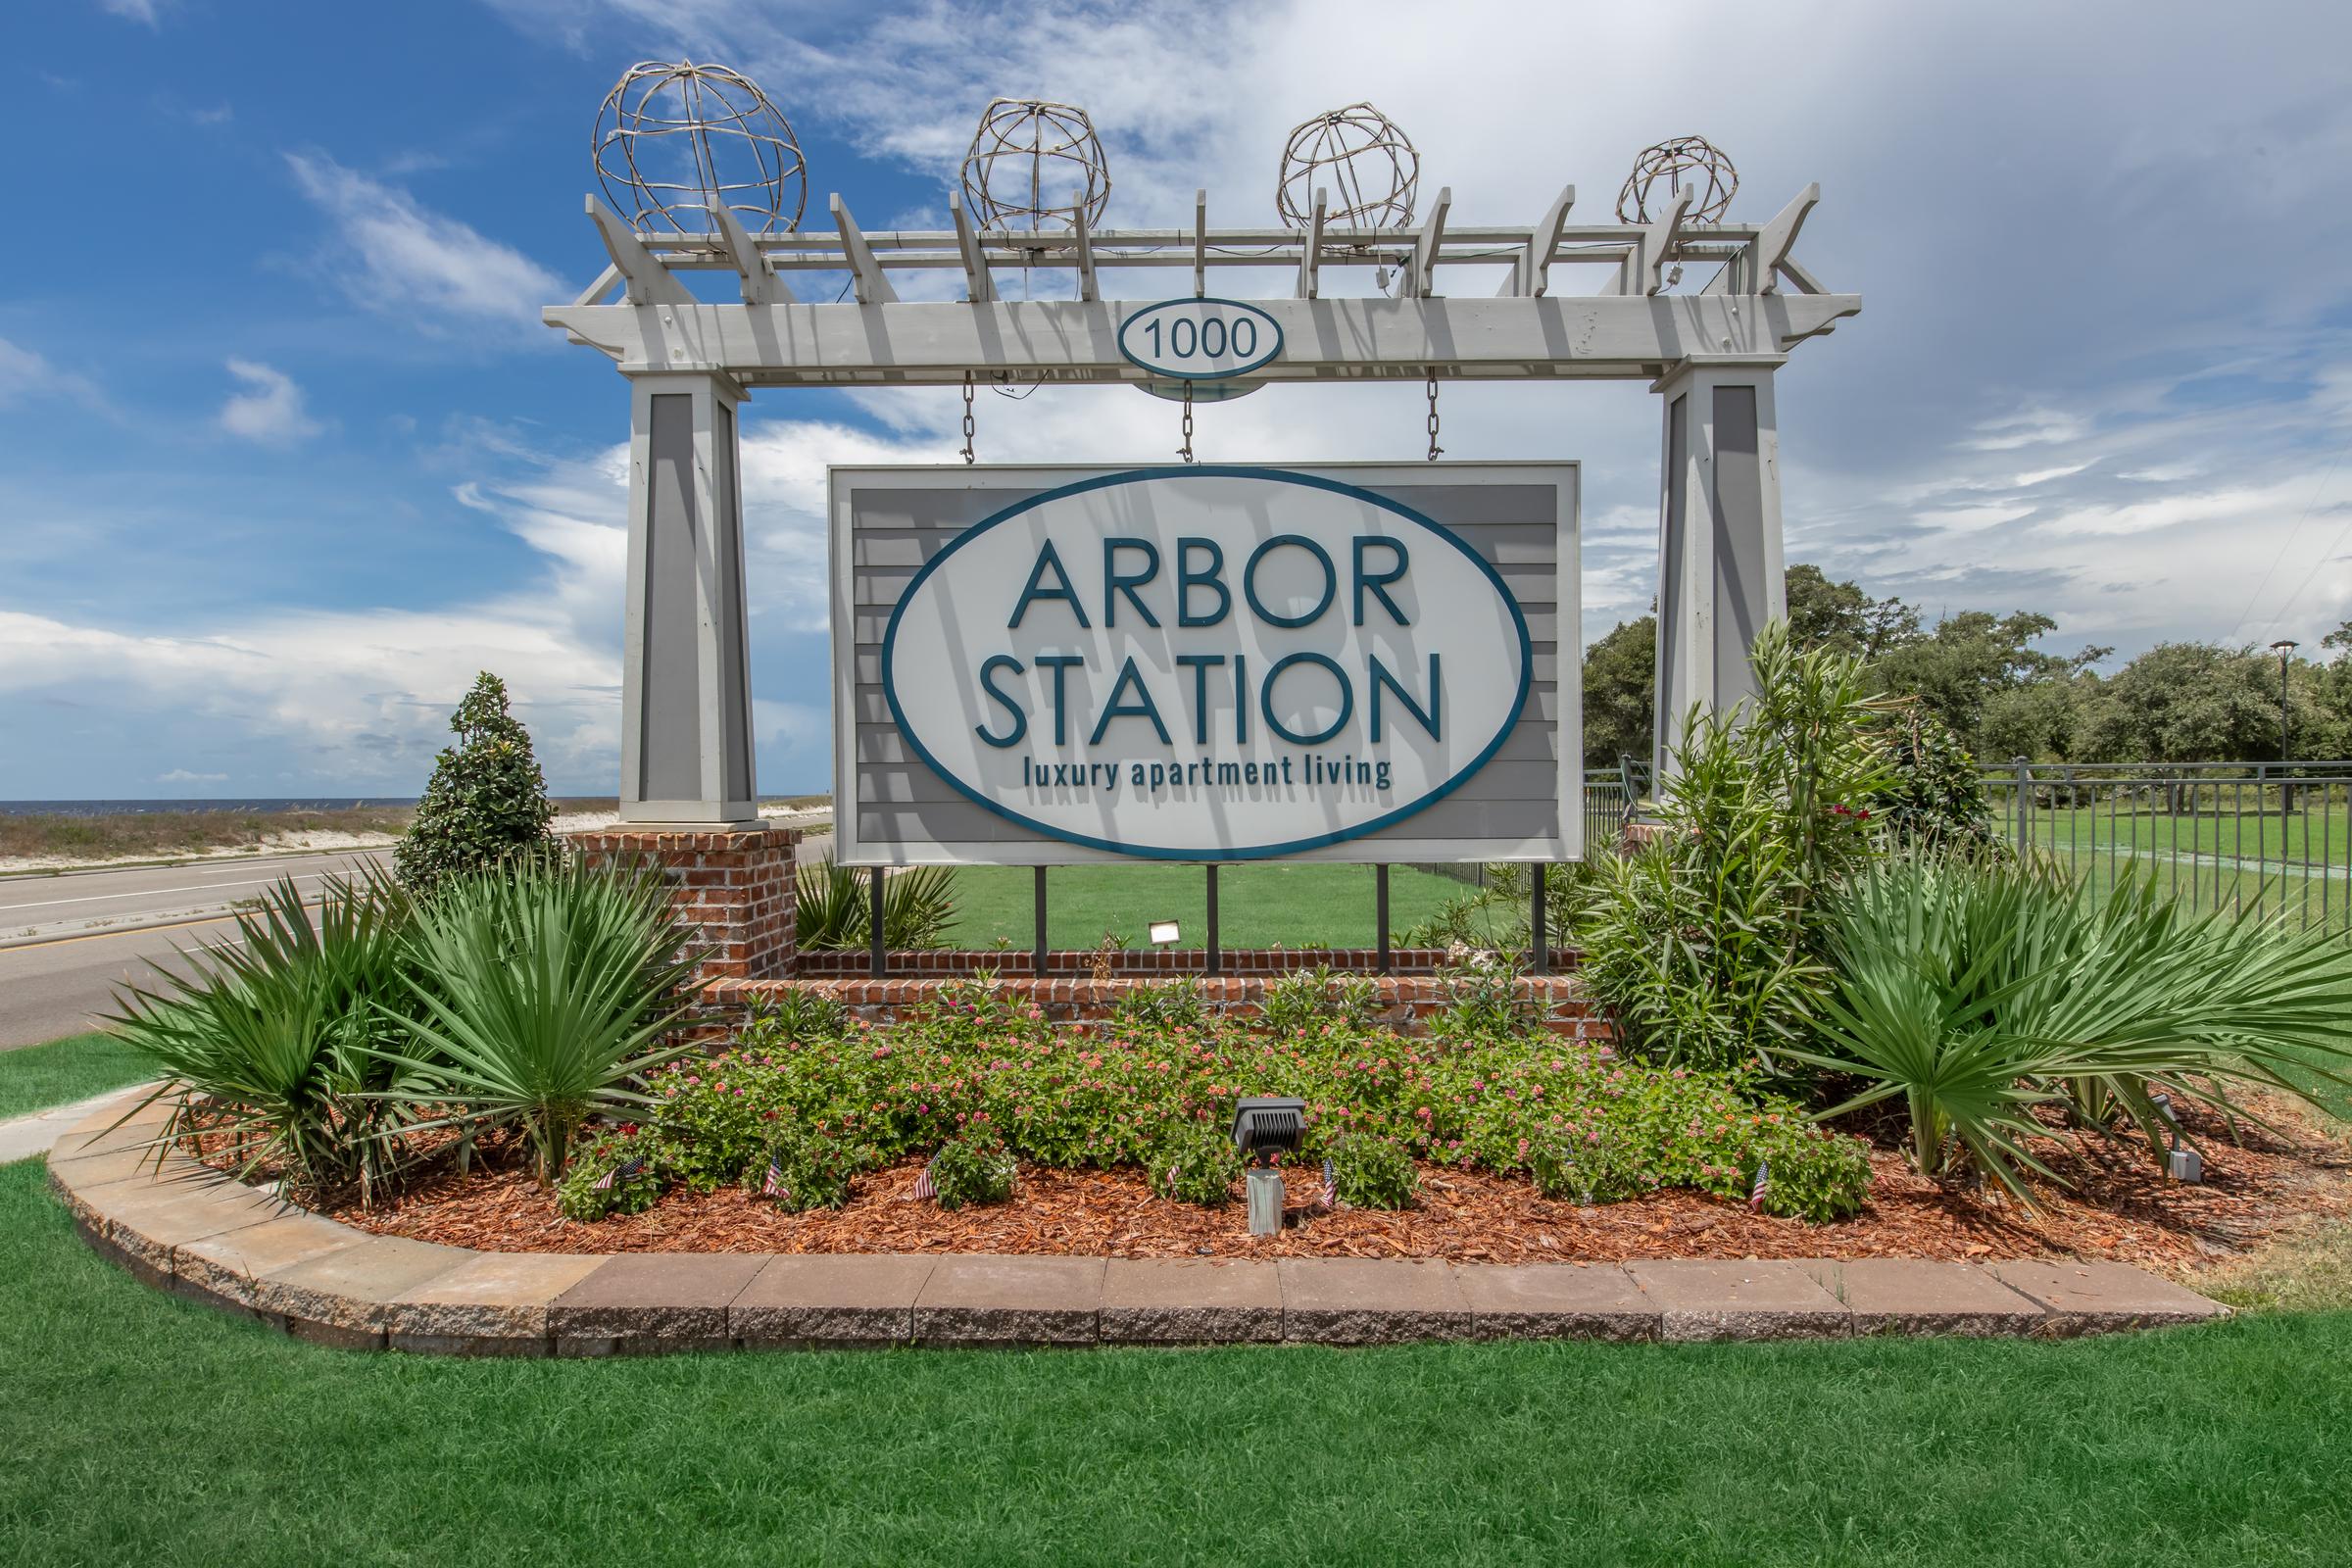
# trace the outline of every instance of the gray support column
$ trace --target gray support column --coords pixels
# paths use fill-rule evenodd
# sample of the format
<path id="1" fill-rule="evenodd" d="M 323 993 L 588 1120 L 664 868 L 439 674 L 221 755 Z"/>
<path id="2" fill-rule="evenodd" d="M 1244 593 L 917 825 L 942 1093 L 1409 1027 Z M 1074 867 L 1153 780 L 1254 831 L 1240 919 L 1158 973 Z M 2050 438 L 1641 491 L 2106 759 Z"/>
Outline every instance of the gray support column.
<path id="1" fill-rule="evenodd" d="M 632 375 L 632 423 L 619 816 L 624 823 L 709 827 L 758 824 L 742 536 L 737 413 L 744 394 L 729 377 L 698 372 Z"/>
<path id="2" fill-rule="evenodd" d="M 1680 362 L 1652 386 L 1663 402 L 1654 759 L 1662 778 L 1690 709 L 1725 711 L 1754 692 L 1747 651 L 1766 622 L 1787 615 L 1773 371 L 1785 361 L 1780 357 L 1697 356 Z"/>

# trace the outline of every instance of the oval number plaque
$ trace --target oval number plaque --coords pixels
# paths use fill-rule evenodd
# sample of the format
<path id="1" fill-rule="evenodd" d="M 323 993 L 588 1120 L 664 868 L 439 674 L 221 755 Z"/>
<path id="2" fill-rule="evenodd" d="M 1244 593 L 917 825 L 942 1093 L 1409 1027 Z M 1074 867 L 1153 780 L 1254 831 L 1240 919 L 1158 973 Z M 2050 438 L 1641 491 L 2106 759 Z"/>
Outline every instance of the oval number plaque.
<path id="1" fill-rule="evenodd" d="M 1185 298 L 1149 306 L 1126 318 L 1118 332 L 1118 349 L 1128 361 L 1158 375 L 1181 380 L 1208 380 L 1243 375 L 1275 360 L 1282 348 L 1281 328 L 1271 315 L 1246 303 L 1210 298 Z"/>
<path id="2" fill-rule="evenodd" d="M 1298 853 L 1377 832 L 1440 802 L 1495 756 L 1520 716 L 1530 688 L 1533 650 L 1525 617 L 1494 568 L 1461 537 L 1401 503 L 1339 480 L 1276 469 L 1202 465 L 1114 472 L 1046 492 L 992 515 L 953 538 L 910 581 L 889 618 L 879 661 L 883 693 L 902 741 L 953 791 L 1031 830 L 1083 846 L 1150 858 L 1241 860 Z"/>

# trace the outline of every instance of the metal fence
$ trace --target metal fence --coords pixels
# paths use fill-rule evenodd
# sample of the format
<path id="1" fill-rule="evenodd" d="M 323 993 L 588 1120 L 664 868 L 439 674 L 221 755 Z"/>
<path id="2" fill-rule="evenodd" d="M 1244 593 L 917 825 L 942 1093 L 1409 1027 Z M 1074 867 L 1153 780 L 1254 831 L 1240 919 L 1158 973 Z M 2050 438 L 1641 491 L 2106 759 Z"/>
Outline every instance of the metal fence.
<path id="1" fill-rule="evenodd" d="M 2094 893 L 2153 874 L 2166 890 L 2197 908 L 2284 912 L 2300 922 L 2352 932 L 2352 760 L 2280 763 L 2080 764 L 2027 763 L 2021 760 L 1982 775 L 1997 829 L 2018 849 L 2053 858 Z"/>

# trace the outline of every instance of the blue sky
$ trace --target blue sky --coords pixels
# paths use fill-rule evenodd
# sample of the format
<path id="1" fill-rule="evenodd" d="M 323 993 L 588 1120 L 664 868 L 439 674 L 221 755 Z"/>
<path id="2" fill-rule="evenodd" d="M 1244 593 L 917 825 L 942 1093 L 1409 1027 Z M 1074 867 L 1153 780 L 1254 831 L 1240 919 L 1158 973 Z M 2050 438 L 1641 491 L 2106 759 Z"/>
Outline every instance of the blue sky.
<path id="1" fill-rule="evenodd" d="M 1180 222 L 1202 184 L 1217 221 L 1269 220 L 1276 155 L 1292 122 L 1368 97 L 1407 127 L 1459 222 L 1530 221 L 1564 180 L 1597 219 L 1642 144 L 1695 130 L 1739 160 L 1740 218 L 1766 218 L 1809 179 L 1825 187 L 1798 253 L 1832 287 L 1864 294 L 1865 314 L 1797 352 L 1780 386 L 1788 553 L 1938 611 L 2037 608 L 2060 617 L 2052 646 L 2320 636 L 2352 612 L 2352 299 L 2343 264 L 2352 225 L 2352 18 L 2325 6 L 1822 6 L 1185 5 L 864 6 L 716 0 L 505 0 L 372 7 L 226 0 L 57 0 L 14 15 L 5 64 L 23 184 L 0 285 L 0 798 L 413 793 L 429 767 L 448 709 L 479 666 L 509 677 L 557 789 L 610 794 L 615 765 L 625 387 L 601 359 L 538 325 L 537 307 L 569 299 L 603 262 L 580 209 L 596 104 L 632 60 L 715 57 L 748 70 L 787 111 L 808 152 L 814 212 L 838 189 L 869 226 L 945 226 L 945 190 L 988 97 L 1046 95 L 1089 105 L 1111 152 L 1113 226 Z M 744 423 L 760 783 L 771 794 L 826 785 L 819 490 L 826 462 L 940 461 L 955 448 L 953 394 L 765 393 Z M 1654 568 L 1656 411 L 1639 386 L 1449 387 L 1444 401 L 1450 457 L 1579 458 L 1587 464 L 1587 633 L 1644 609 Z M 1272 389 L 1200 419 L 1203 458 L 1276 462 L 1418 455 L 1419 388 Z M 984 460 L 1119 461 L 1170 455 L 1174 411 L 1121 388 L 981 403 Z"/>

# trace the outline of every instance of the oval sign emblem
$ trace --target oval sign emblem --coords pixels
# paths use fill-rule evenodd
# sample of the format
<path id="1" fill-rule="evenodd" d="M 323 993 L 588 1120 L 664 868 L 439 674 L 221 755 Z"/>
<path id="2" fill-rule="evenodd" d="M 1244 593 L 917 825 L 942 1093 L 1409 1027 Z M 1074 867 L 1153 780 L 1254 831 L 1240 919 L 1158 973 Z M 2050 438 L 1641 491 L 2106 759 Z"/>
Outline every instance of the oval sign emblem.
<path id="1" fill-rule="evenodd" d="M 1142 368 L 1177 380 L 1212 380 L 1245 374 L 1273 361 L 1283 348 L 1280 325 L 1271 315 L 1247 303 L 1211 298 L 1184 298 L 1149 306 L 1126 318 L 1120 327 L 1117 342 L 1122 356 Z"/>
<path id="2" fill-rule="evenodd" d="M 880 675 L 889 711 L 905 743 L 956 792 L 1041 834 L 1122 855 L 1184 860 L 1240 860 L 1289 855 L 1377 832 L 1440 801 L 1494 757 L 1519 718 L 1531 688 L 1532 647 L 1527 621 L 1494 568 L 1458 535 L 1400 503 L 1341 481 L 1284 470 L 1204 465 L 1122 471 L 1045 492 L 974 524 L 930 558 L 898 600 L 884 636 Z"/>

